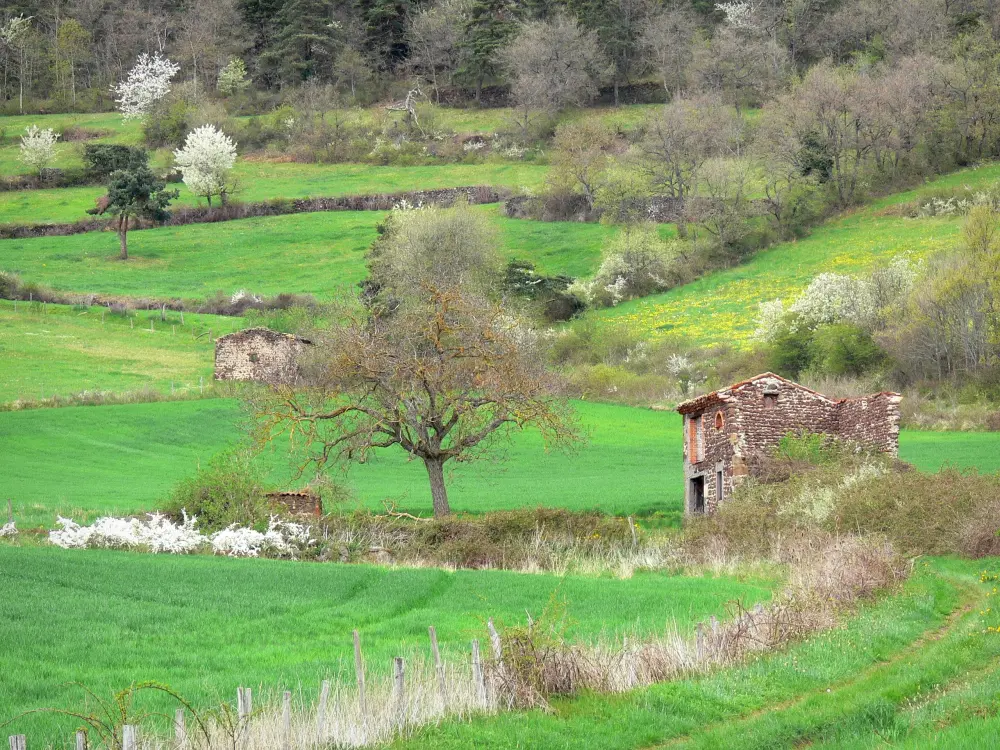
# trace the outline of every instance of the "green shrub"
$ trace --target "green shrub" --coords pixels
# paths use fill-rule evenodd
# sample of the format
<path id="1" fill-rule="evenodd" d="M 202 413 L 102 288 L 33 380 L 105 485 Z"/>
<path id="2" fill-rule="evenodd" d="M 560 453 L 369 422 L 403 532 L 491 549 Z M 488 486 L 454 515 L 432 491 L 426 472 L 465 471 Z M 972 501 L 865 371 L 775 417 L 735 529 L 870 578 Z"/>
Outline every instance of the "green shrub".
<path id="1" fill-rule="evenodd" d="M 840 376 L 859 376 L 871 371 L 883 363 L 886 356 L 868 332 L 846 323 L 821 327 L 814 332 L 811 343 L 811 368 L 819 373 Z"/>
<path id="2" fill-rule="evenodd" d="M 811 366 L 813 358 L 812 333 L 807 330 L 797 330 L 793 327 L 788 327 L 773 337 L 768 350 L 768 368 L 777 374 L 794 379 Z"/>
<path id="3" fill-rule="evenodd" d="M 207 534 L 235 523 L 263 530 L 276 510 L 267 499 L 264 474 L 253 454 L 247 448 L 236 448 L 217 455 L 194 476 L 180 483 L 162 509 L 170 517 L 179 520 L 184 513 L 197 516 L 199 529 Z"/>

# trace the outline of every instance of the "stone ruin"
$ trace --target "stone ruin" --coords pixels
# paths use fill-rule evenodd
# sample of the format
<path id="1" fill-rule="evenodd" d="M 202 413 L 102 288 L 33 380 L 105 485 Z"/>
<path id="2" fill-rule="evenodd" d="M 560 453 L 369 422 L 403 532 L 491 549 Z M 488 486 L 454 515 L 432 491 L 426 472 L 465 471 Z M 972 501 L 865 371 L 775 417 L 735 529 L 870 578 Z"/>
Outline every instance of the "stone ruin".
<path id="1" fill-rule="evenodd" d="M 308 490 L 292 490 L 290 491 L 279 491 L 267 493 L 266 497 L 272 504 L 283 506 L 290 513 L 295 515 L 319 517 L 323 515 L 323 504 L 320 496 Z"/>
<path id="2" fill-rule="evenodd" d="M 254 381 L 274 385 L 295 385 L 300 379 L 299 357 L 310 342 L 298 336 L 277 332 L 261 327 L 238 331 L 216 339 L 215 356 L 215 380 Z"/>
<path id="3" fill-rule="evenodd" d="M 676 409 L 683 417 L 684 445 L 685 513 L 712 513 L 730 496 L 735 486 L 754 472 L 755 458 L 770 453 L 787 433 L 801 431 L 829 435 L 841 439 L 863 443 L 892 456 L 898 455 L 899 413 L 900 394 L 889 392 L 836 400 L 772 373 L 765 373 L 736 384 L 682 403 Z"/>

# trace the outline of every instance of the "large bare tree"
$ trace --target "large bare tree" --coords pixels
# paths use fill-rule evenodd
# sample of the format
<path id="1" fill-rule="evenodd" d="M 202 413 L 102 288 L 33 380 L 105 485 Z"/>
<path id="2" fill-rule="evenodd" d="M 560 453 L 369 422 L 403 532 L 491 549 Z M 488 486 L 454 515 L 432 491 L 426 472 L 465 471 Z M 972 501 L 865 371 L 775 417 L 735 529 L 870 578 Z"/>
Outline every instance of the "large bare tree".
<path id="1" fill-rule="evenodd" d="M 529 427 L 537 429 L 548 445 L 578 438 L 576 421 L 561 393 L 561 379 L 546 368 L 541 337 L 531 330 L 510 306 L 490 294 L 490 285 L 480 278 L 480 269 L 490 267 L 491 234 L 483 229 L 481 214 L 467 208 L 398 212 L 384 234 L 370 265 L 376 294 L 334 316 L 335 322 L 310 334 L 311 354 L 304 358 L 302 384 L 258 392 L 251 399 L 267 440 L 282 434 L 303 439 L 308 452 L 303 468 L 311 463 L 321 468 L 334 461 L 366 462 L 373 451 L 397 446 L 424 464 L 429 478 L 435 516 L 450 514 L 444 471 L 445 464 L 489 457 L 501 438 Z"/>

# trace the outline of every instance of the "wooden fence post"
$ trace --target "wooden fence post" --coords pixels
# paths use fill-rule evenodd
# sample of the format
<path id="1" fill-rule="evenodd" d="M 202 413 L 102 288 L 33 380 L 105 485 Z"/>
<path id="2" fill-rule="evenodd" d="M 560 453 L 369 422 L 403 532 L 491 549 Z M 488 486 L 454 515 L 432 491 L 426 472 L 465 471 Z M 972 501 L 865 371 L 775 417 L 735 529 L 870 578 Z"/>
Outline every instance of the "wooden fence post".
<path id="1" fill-rule="evenodd" d="M 133 725 L 122 725 L 122 746 L 123 750 L 137 750 L 137 740 L 136 727 Z"/>
<path id="2" fill-rule="evenodd" d="M 447 709 L 447 693 L 444 669 L 440 654 L 435 626 L 429 626 L 429 634 L 438 682 L 438 686 L 443 710 Z"/>
<path id="3" fill-rule="evenodd" d="M 289 691 L 285 691 L 283 697 L 282 725 L 283 727 L 283 746 L 285 750 L 291 750 L 291 699 L 292 693 Z"/>
<path id="4" fill-rule="evenodd" d="M 252 712 L 252 692 L 251 688 L 245 688 L 241 686 L 238 687 L 237 700 L 238 715 L 241 720 L 246 719 Z"/>
<path id="5" fill-rule="evenodd" d="M 704 628 L 703 623 L 699 622 L 696 628 L 696 660 L 699 667 L 703 657 L 704 659 L 705 647 Z"/>
<path id="6" fill-rule="evenodd" d="M 10 750 L 26 750 L 26 739 L 25 735 L 14 735 L 9 737 L 9 744 Z"/>
<path id="7" fill-rule="evenodd" d="M 487 627 L 491 643 L 494 658 L 498 665 L 499 665 L 502 660 L 502 648 L 500 636 L 494 625 L 492 618 L 488 618 Z"/>
<path id="8" fill-rule="evenodd" d="M 477 698 L 482 706 L 486 706 L 486 696 L 485 683 L 478 639 L 473 639 L 471 643 L 472 653 L 472 662 L 473 676 Z"/>
<path id="9" fill-rule="evenodd" d="M 406 708 L 404 682 L 405 668 L 405 663 L 403 657 L 394 657 L 393 664 L 395 701 L 398 727 L 402 729 L 406 722 Z"/>
<path id="10" fill-rule="evenodd" d="M 359 707 L 363 721 L 367 724 L 367 711 L 365 689 L 365 673 L 360 641 L 360 637 L 358 631 L 354 629 L 353 636 L 356 674 L 359 696 Z"/>
<path id="11" fill-rule="evenodd" d="M 628 523 L 630 530 L 633 542 L 633 548 L 638 546 L 637 532 L 633 517 L 629 515 L 628 519 Z"/>
<path id="12" fill-rule="evenodd" d="M 185 719 L 185 712 L 183 708 L 179 708 L 175 710 L 174 725 L 174 729 L 175 739 L 178 747 L 183 747 L 187 741 L 187 737 Z"/>
<path id="13" fill-rule="evenodd" d="M 325 725 L 328 701 L 330 690 L 330 680 L 323 680 L 321 684 L 321 689 L 317 714 L 317 733 L 319 742 L 322 743 L 325 736 Z"/>
<path id="14" fill-rule="evenodd" d="M 81 730 L 76 732 L 75 739 L 75 750 L 87 750 L 87 736 L 85 731 Z"/>

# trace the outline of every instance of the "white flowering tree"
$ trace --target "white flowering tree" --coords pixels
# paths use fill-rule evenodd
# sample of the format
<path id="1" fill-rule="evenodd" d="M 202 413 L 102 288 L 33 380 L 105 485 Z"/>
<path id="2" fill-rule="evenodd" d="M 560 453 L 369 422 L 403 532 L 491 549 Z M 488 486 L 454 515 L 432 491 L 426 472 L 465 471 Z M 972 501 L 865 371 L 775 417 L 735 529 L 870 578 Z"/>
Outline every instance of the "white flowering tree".
<path id="1" fill-rule="evenodd" d="M 25 135 L 21 136 L 21 141 L 19 159 L 22 163 L 39 174 L 54 161 L 56 156 L 55 147 L 58 136 L 51 128 L 41 129 L 36 125 L 27 126 Z"/>
<path id="2" fill-rule="evenodd" d="M 115 100 L 125 120 L 142 120 L 147 116 L 154 105 L 170 92 L 170 80 L 179 70 L 179 65 L 158 54 L 151 56 L 143 52 L 138 58 L 136 64 L 130 71 L 126 79 L 115 85 L 112 90 L 115 95 Z"/>
<path id="3" fill-rule="evenodd" d="M 225 95 L 230 96 L 241 93 L 250 85 L 250 81 L 247 77 L 247 70 L 243 60 L 239 58 L 235 57 L 230 59 L 227 65 L 220 71 L 217 81 L 217 89 Z"/>
<path id="4" fill-rule="evenodd" d="M 194 130 L 188 134 L 183 148 L 174 151 L 176 165 L 180 168 L 184 182 L 193 193 L 206 198 L 210 207 L 212 195 L 218 195 L 221 202 L 225 205 L 226 197 L 233 189 L 229 176 L 236 159 L 236 143 L 213 125 L 205 125 Z"/>

